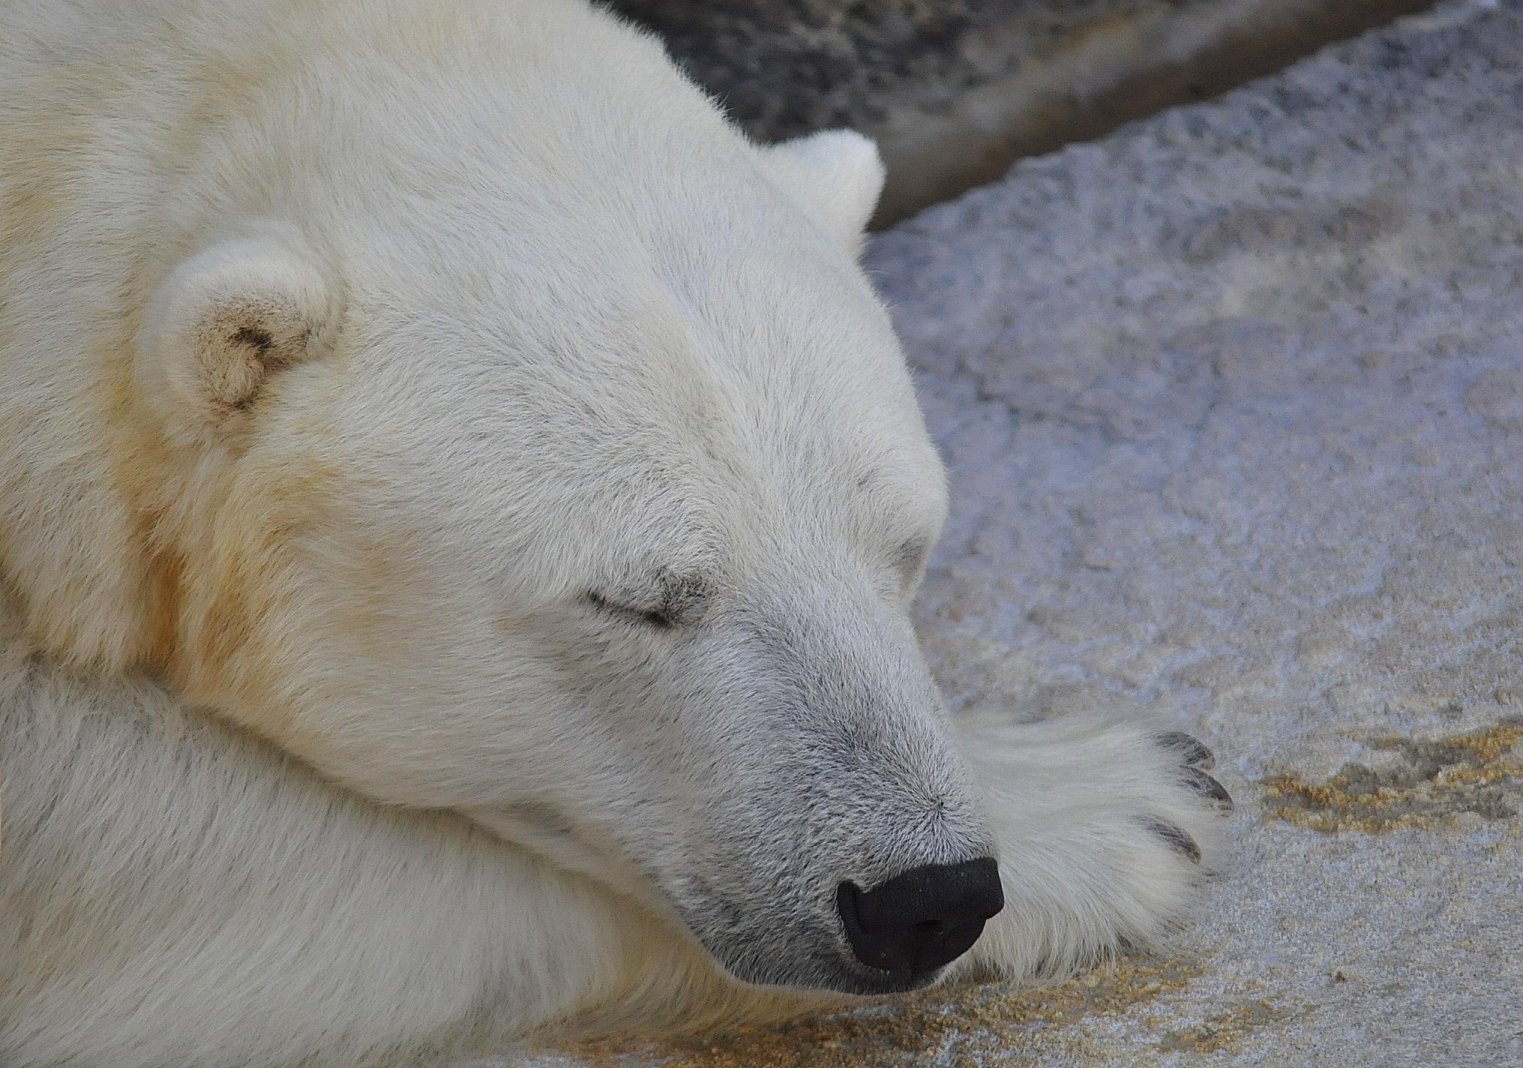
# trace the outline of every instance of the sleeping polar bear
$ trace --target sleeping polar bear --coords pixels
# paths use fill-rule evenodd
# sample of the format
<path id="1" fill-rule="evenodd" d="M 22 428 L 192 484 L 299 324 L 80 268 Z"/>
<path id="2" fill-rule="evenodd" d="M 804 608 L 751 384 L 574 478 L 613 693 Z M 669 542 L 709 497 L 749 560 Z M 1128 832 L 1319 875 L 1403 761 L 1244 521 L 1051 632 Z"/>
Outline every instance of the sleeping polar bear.
<path id="1" fill-rule="evenodd" d="M 763 149 L 743 140 L 645 37 L 577 0 L 0 0 L 0 681 L 0 770 L 6 814 L 0 865 L 0 1065 L 132 1068 L 429 1063 L 442 1050 L 559 1035 L 714 1025 L 793 1011 L 832 995 L 909 991 L 958 972 L 1053 973 L 1160 934 L 1185 908 L 1225 797 L 1190 739 L 1105 723 L 952 724 L 917 651 L 907 609 L 946 509 L 944 482 L 886 316 L 853 260 L 883 175 L 869 142 L 837 132 Z"/>

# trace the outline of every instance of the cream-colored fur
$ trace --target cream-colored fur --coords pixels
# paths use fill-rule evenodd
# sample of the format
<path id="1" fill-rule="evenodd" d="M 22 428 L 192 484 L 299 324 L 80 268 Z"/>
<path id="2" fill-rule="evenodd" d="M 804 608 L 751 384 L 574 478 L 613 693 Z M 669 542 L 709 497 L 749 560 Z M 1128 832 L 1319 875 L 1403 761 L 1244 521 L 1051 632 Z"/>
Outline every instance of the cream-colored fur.
<path id="1" fill-rule="evenodd" d="M 0 575 L 16 596 L 3 618 L 0 750 L 7 827 L 0 863 L 0 1064 L 133 1066 L 394 1063 L 459 1041 L 505 1041 L 576 1028 L 689 1026 L 791 1010 L 827 991 L 875 993 L 906 984 L 853 958 L 835 909 L 838 884 L 876 885 L 909 868 L 998 854 L 1008 905 L 961 967 L 1021 975 L 1070 967 L 1162 932 L 1183 908 L 1214 818 L 1189 754 L 1124 724 L 952 725 L 922 664 L 906 611 L 946 508 L 944 481 L 887 318 L 853 260 L 883 175 L 870 144 L 840 131 L 764 149 L 744 141 L 646 38 L 576 0 L 141 0 L 0 0 Z"/>
<path id="2" fill-rule="evenodd" d="M 631 901 L 478 830 L 460 817 L 379 807 L 332 786 L 266 744 L 184 708 L 147 681 L 109 681 L 50 663 L 0 611 L 0 771 L 7 827 L 0 874 L 0 1062 L 12 1068 L 69 1064 L 109 1068 L 422 1065 L 455 1051 L 629 1031 L 648 1034 L 768 1019 L 842 1003 L 821 994 L 746 986 L 727 977 L 691 936 Z M 1139 815 L 1174 821 L 1212 848 L 1214 818 L 1178 782 L 1176 757 L 1135 726 L 1067 723 L 967 728 L 963 736 L 993 802 L 1008 906 L 953 974 L 1059 975 L 1127 945 L 1155 945 L 1182 915 L 1196 870 L 1168 842 L 1138 826 Z"/>

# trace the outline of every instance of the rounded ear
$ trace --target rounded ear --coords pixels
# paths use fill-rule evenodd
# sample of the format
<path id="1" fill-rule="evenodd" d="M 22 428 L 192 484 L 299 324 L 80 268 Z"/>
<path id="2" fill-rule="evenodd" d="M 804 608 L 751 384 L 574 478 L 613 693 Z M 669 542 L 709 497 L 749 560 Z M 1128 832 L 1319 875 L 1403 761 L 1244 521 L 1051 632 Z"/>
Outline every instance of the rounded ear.
<path id="1" fill-rule="evenodd" d="M 338 319 L 331 288 L 310 259 L 297 251 L 297 243 L 272 235 L 225 239 L 181 262 L 160 286 L 148 309 L 138 355 L 140 387 L 170 425 L 220 435 L 240 430 L 265 383 L 280 370 L 323 354 Z"/>
<path id="2" fill-rule="evenodd" d="M 865 229 L 885 184 L 885 169 L 874 141 L 850 130 L 827 130 L 763 148 L 767 172 L 803 209 L 814 217 L 835 239 L 855 254 L 860 248 Z"/>

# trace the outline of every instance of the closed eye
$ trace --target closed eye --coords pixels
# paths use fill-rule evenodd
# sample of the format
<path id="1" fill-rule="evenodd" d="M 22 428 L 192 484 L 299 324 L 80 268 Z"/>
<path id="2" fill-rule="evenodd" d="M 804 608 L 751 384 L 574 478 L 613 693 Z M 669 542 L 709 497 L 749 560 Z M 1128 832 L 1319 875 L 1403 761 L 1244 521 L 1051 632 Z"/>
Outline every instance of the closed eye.
<path id="1" fill-rule="evenodd" d="M 614 587 L 618 592 L 611 594 L 592 589 L 582 596 L 585 603 L 600 614 L 659 630 L 675 630 L 693 625 L 703 617 L 714 590 L 712 581 L 700 574 L 661 568 L 643 579 Z"/>
<path id="2" fill-rule="evenodd" d="M 595 591 L 588 591 L 584 597 L 585 602 L 602 614 L 622 620 L 626 622 L 639 624 L 662 630 L 671 630 L 677 626 L 678 620 L 672 609 L 665 605 L 653 608 L 644 608 L 621 604 L 611 600 Z"/>

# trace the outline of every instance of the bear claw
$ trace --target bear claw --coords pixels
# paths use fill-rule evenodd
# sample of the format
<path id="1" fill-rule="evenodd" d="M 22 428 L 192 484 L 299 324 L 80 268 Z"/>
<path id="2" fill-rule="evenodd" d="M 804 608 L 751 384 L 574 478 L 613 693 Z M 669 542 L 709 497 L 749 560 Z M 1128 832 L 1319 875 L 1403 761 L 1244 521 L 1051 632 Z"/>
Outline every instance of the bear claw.
<path id="1" fill-rule="evenodd" d="M 1185 785 L 1215 802 L 1222 811 L 1231 812 L 1234 807 L 1234 802 L 1227 790 L 1213 777 L 1193 766 L 1187 766 L 1182 769 L 1184 774 L 1183 779 Z"/>
<path id="2" fill-rule="evenodd" d="M 1212 769 L 1215 765 L 1214 755 L 1210 749 L 1193 736 L 1183 732 L 1171 731 L 1158 734 L 1156 740 L 1164 748 L 1178 751 L 1184 764 L 1206 770 Z"/>
<path id="3" fill-rule="evenodd" d="M 1202 861 L 1202 853 L 1198 844 L 1192 836 L 1175 824 L 1158 818 L 1149 818 L 1144 820 L 1149 830 L 1158 835 L 1184 855 L 1193 863 L 1198 864 Z"/>

